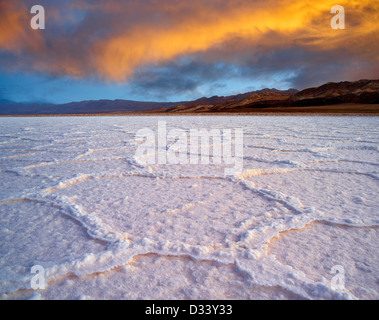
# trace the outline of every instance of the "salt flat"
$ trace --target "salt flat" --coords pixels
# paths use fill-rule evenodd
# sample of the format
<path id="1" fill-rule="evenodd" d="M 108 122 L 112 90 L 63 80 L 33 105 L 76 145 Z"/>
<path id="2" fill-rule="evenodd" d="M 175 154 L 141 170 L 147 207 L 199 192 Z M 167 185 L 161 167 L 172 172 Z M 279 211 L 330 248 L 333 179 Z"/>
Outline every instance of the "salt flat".
<path id="1" fill-rule="evenodd" d="M 5 299 L 379 299 L 379 117 L 292 117 L 216 116 L 116 117 L 62 117 L 0 118 L 0 298 Z M 152 149 L 141 156 L 139 149 L 147 141 L 140 138 L 141 132 L 153 132 L 159 147 L 159 125 L 163 121 L 169 130 L 185 135 L 187 144 L 191 143 L 190 129 L 243 130 L 243 154 L 235 155 L 244 165 L 232 175 L 224 172 L 234 165 L 223 160 L 214 162 L 215 155 L 210 152 L 210 163 L 190 163 L 191 156 L 201 156 L 184 144 L 176 144 L 178 157 L 185 154 L 182 163 L 158 163 L 160 150 Z M 42 266 L 46 285 L 44 289 L 32 289 L 32 266 Z M 232 138 L 214 142 L 206 147 L 211 151 L 221 144 L 223 151 L 228 142 L 235 148 L 238 140 Z M 167 139 L 165 153 L 176 143 Z"/>

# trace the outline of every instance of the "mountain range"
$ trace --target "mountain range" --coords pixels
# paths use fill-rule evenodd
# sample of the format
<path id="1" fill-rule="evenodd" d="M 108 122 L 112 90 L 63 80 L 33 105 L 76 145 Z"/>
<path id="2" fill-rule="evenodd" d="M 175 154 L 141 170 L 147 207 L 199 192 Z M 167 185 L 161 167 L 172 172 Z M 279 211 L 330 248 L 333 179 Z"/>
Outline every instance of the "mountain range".
<path id="1" fill-rule="evenodd" d="M 327 83 L 318 87 L 310 88 L 299 91 L 292 89 L 287 90 L 265 89 L 250 93 L 241 99 L 217 102 L 207 101 L 194 102 L 190 104 L 183 104 L 178 106 L 161 109 L 160 111 L 175 113 L 179 112 L 183 113 L 193 112 L 197 113 L 202 112 L 262 112 L 266 111 L 277 112 L 286 112 L 317 111 L 317 109 L 328 112 L 328 108 L 341 111 L 345 110 L 350 111 L 354 110 L 359 111 L 360 105 L 363 112 L 368 109 L 372 112 L 376 110 L 379 114 L 379 84 L 379 80 L 358 80 L 360 81 L 350 82 Z M 371 104 L 371 108 L 366 107 Z"/>
<path id="2" fill-rule="evenodd" d="M 352 111 L 359 112 L 379 113 L 379 80 L 361 80 L 352 82 L 345 81 L 341 82 L 330 82 L 317 87 L 309 88 L 299 91 L 295 89 L 284 90 L 270 89 L 269 88 L 230 96 L 221 96 L 205 97 L 192 101 L 170 102 L 147 102 L 127 100 L 97 100 L 74 102 L 63 104 L 17 103 L 4 100 L 0 100 L 0 115 L 40 115 L 49 114 L 53 115 L 76 114 L 107 114 L 156 113 L 231 113 L 242 112 L 246 113 L 255 112 L 300 112 L 335 111 L 339 113 Z"/>

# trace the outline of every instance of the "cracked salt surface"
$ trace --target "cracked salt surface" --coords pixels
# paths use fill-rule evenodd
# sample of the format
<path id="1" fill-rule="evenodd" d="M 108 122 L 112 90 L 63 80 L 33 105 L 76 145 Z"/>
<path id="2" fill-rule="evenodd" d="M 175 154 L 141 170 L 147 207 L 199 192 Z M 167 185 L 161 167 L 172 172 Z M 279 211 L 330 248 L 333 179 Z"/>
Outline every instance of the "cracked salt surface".
<path id="1" fill-rule="evenodd" d="M 379 119 L 374 117 L 257 117 L 243 116 L 187 117 L 81 117 L 0 118 L 0 298 L 5 299 L 379 299 L 379 247 L 378 243 L 379 203 L 377 199 L 379 179 Z M 243 171 L 233 176 L 224 176 L 225 164 L 153 164 L 144 166 L 136 162 L 135 156 L 138 145 L 135 141 L 136 132 L 142 128 L 156 130 L 158 121 L 166 121 L 169 130 L 244 128 L 244 154 Z M 42 265 L 45 269 L 47 287 L 43 290 L 31 290 L 32 265 Z M 345 289 L 333 289 L 331 269 L 337 264 L 345 269 Z"/>

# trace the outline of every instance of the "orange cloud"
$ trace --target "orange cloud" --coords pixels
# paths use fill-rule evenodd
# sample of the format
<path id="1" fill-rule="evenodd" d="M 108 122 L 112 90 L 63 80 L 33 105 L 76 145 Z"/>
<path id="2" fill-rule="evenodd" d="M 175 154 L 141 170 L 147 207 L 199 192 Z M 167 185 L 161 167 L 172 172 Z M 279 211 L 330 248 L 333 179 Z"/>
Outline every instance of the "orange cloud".
<path id="1" fill-rule="evenodd" d="M 299 46 L 324 48 L 326 51 L 336 47 L 348 47 L 353 40 L 358 46 L 353 49 L 366 50 L 370 47 L 375 51 L 373 55 L 378 55 L 378 46 L 375 42 L 368 46 L 366 42 L 372 40 L 372 33 L 377 33 L 379 28 L 376 23 L 378 15 L 369 5 L 372 1 L 344 1 L 340 4 L 345 6 L 347 13 L 361 14 L 360 25 L 349 27 L 343 31 L 336 31 L 331 29 L 330 24 L 331 15 L 330 10 L 336 1 L 325 0 L 321 1 L 234 1 L 219 9 L 211 8 L 202 1 L 179 2 L 176 9 L 178 14 L 169 25 L 137 25 L 98 44 L 97 71 L 107 78 L 114 80 L 124 80 L 131 76 L 138 67 L 148 64 L 161 64 L 182 55 L 203 52 L 227 40 L 236 36 L 244 38 L 252 44 L 274 48 L 291 44 L 298 44 Z M 157 6 L 156 10 L 163 16 L 173 8 L 162 6 L 153 1 Z M 279 42 L 277 37 L 274 42 L 268 37 L 271 31 L 281 35 Z M 183 14 L 187 6 L 190 14 Z M 364 45 L 359 44 L 363 39 Z"/>
<path id="2" fill-rule="evenodd" d="M 40 50 L 41 46 L 43 46 L 43 39 L 40 34 L 30 32 L 30 13 L 30 8 L 27 8 L 23 3 L 15 1 L 0 1 L 0 49 L 16 53 L 20 53 L 22 51 L 36 52 Z"/>
<path id="3" fill-rule="evenodd" d="M 346 8 L 346 30 L 332 30 L 330 26 L 331 15 L 330 8 L 336 4 L 335 0 L 304 1 L 300 0 L 259 0 L 255 1 L 243 0 L 190 0 L 169 0 L 93 1 L 79 0 L 67 5 L 74 10 L 81 10 L 87 14 L 78 25 L 69 32 L 56 30 L 56 33 L 49 31 L 49 24 L 54 27 L 54 21 L 59 21 L 60 25 L 64 25 L 64 16 L 52 8 L 50 17 L 55 17 L 52 22 L 47 15 L 47 32 L 32 32 L 29 27 L 30 9 L 23 5 L 16 5 L 12 2 L 0 1 L 0 50 L 20 55 L 18 59 L 33 60 L 35 69 L 58 74 L 84 77 L 91 75 L 114 81 L 124 81 L 130 79 L 139 68 L 146 66 L 158 66 L 176 59 L 181 56 L 204 53 L 237 38 L 247 43 L 253 56 L 255 45 L 268 51 L 289 47 L 296 47 L 319 51 L 346 50 L 362 58 L 377 62 L 379 58 L 378 24 L 379 14 L 379 0 L 343 0 L 338 3 Z M 234 50 L 238 56 L 239 47 L 228 49 Z M 49 13 L 49 2 L 46 2 L 46 12 Z M 19 53 L 29 53 L 28 57 Z"/>

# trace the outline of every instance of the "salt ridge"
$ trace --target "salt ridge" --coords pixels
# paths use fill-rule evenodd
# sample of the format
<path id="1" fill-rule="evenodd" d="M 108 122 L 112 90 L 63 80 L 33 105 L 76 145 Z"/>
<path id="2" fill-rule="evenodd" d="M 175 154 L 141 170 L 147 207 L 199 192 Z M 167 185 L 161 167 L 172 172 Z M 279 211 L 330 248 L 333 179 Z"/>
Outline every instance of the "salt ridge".
<path id="1" fill-rule="evenodd" d="M 305 228 L 313 222 L 322 221 L 352 227 L 375 228 L 379 226 L 379 217 L 371 215 L 377 211 L 377 202 L 372 199 L 370 212 L 361 211 L 361 217 L 355 221 L 341 216 L 333 216 L 308 203 L 309 199 L 287 194 L 285 188 L 279 188 L 266 179 L 270 176 L 294 175 L 301 172 L 310 179 L 319 172 L 361 176 L 371 180 L 372 186 L 377 186 L 378 172 L 374 167 L 378 166 L 376 148 L 355 145 L 336 149 L 322 149 L 323 141 L 308 148 L 297 148 L 295 143 L 289 143 L 296 152 L 273 152 L 279 149 L 261 148 L 268 153 L 258 156 L 254 155 L 254 148 L 248 148 L 245 156 L 247 169 L 234 177 L 225 177 L 212 166 L 187 166 L 191 175 L 182 174 L 182 167 L 139 166 L 133 159 L 133 132 L 130 127 L 154 125 L 154 118 L 139 119 L 139 123 L 129 122 L 123 118 L 104 117 L 98 119 L 88 118 L 74 119 L 74 123 L 64 121 L 58 124 L 55 118 L 49 125 L 55 135 L 65 134 L 63 139 L 39 139 L 43 131 L 39 127 L 39 122 L 46 123 L 46 119 L 29 119 L 27 135 L 35 134 L 35 139 L 23 139 L 21 128 L 25 119 L 2 120 L 1 125 L 15 134 L 2 135 L 2 139 L 13 137 L 11 141 L 1 141 L 7 151 L 12 153 L 12 144 L 20 151 L 20 143 L 34 142 L 33 148 L 43 152 L 1 157 L 2 167 L 0 174 L 16 173 L 18 178 L 26 177 L 49 184 L 44 188 L 38 185 L 27 190 L 10 191 L 0 202 L 0 207 L 5 204 L 17 206 L 18 202 L 33 201 L 56 209 L 58 214 L 67 216 L 80 225 L 82 230 L 103 248 L 95 252 L 78 250 L 67 263 L 56 264 L 54 260 L 45 264 L 48 283 L 53 286 L 56 279 L 73 274 L 79 277 L 108 272 L 131 263 L 135 257 L 153 254 L 164 256 L 189 257 L 195 261 L 211 261 L 227 265 L 235 265 L 234 270 L 248 276 L 246 284 L 270 287 L 280 287 L 306 299 L 358 299 L 351 291 L 337 292 L 331 289 L 326 275 L 318 281 L 310 280 L 305 273 L 279 262 L 267 252 L 270 241 L 284 233 Z M 156 217 L 156 224 L 169 223 L 173 216 L 189 214 L 197 217 L 203 209 L 207 218 L 198 226 L 212 221 L 220 223 L 220 215 L 210 211 L 214 204 L 225 201 L 225 225 L 219 224 L 213 231 L 219 234 L 216 242 L 204 246 L 207 234 L 188 234 L 187 241 L 177 239 L 174 232 L 167 232 L 163 234 L 149 233 L 159 229 L 153 227 L 143 236 L 143 224 L 138 219 L 131 223 L 131 229 L 123 222 L 117 226 L 116 222 L 121 216 L 123 205 L 131 202 L 128 189 L 122 190 L 122 182 L 136 188 L 147 185 L 143 179 L 149 179 L 152 199 L 143 205 L 147 198 L 137 199 L 130 209 L 138 211 L 137 203 L 157 211 L 148 213 L 147 217 Z M 30 274 L 14 272 L 14 270 L 26 270 L 24 265 L 16 266 L 17 261 L 5 256 L 0 261 L 1 293 L 17 296 L 19 289 L 29 289 Z M 246 130 L 245 139 L 249 139 L 249 130 L 268 143 L 288 129 L 281 119 L 272 119 L 283 127 L 275 128 L 266 125 L 267 118 L 235 117 L 227 126 L 250 128 L 257 124 L 265 130 L 275 132 L 271 134 L 258 133 L 251 129 Z M 173 180 L 183 196 L 177 198 L 183 202 L 160 211 L 159 188 L 170 190 Z M 189 128 L 199 126 L 197 117 L 184 124 L 181 117 L 175 117 L 173 125 Z M 75 164 L 79 165 L 75 171 L 45 171 L 47 167 Z M 64 162 L 58 159 L 45 162 L 43 156 L 52 151 L 65 156 Z M 368 143 L 363 140 L 345 139 L 344 135 L 352 131 L 343 131 L 342 140 L 333 142 L 343 144 Z M 355 171 L 333 167 L 346 160 L 357 167 Z M 344 119 L 327 119 L 329 125 L 343 128 Z M 120 202 L 112 208 L 111 221 L 107 215 L 108 203 L 100 204 L 108 196 L 110 204 Z M 125 157 L 108 158 L 107 152 L 125 150 Z M 203 120 L 202 127 L 216 125 L 222 118 L 215 117 L 217 121 L 210 119 Z M 88 132 L 98 132 L 93 137 L 74 130 L 79 127 L 88 126 Z M 368 122 L 372 134 L 377 134 L 377 121 L 370 118 Z M 280 167 L 274 169 L 250 167 L 263 162 Z M 306 124 L 297 134 L 313 136 Z M 251 210 L 243 202 L 249 199 L 259 205 Z M 367 161 L 360 161 L 362 151 L 369 153 Z M 92 194 L 98 195 L 97 202 L 88 203 L 87 198 L 91 199 Z M 83 163 L 96 165 L 81 172 Z M 126 165 L 121 169 L 113 164 L 115 160 Z M 345 151 L 342 159 L 335 159 L 339 151 Z M 70 145 L 70 141 L 83 142 L 87 145 Z M 116 190 L 102 188 L 115 183 Z M 0 236 L 9 234 L 9 228 L 4 228 Z M 118 141 L 113 134 L 116 130 L 122 139 Z M 48 237 L 47 245 L 53 245 L 54 239 Z M 181 220 L 177 220 L 172 227 L 180 227 Z M 11 185 L 13 180 L 5 180 L 5 186 Z M 114 121 L 122 123 L 114 130 Z M 286 139 L 300 139 L 289 134 Z M 306 156 L 294 159 L 293 154 Z M 214 189 L 207 190 L 211 182 Z M 241 195 L 230 193 L 238 190 Z M 326 168 L 316 167 L 322 163 Z M 248 146 L 255 146 L 253 140 Z M 330 142 L 327 134 L 324 139 Z M 357 118 L 357 122 L 366 120 Z"/>

